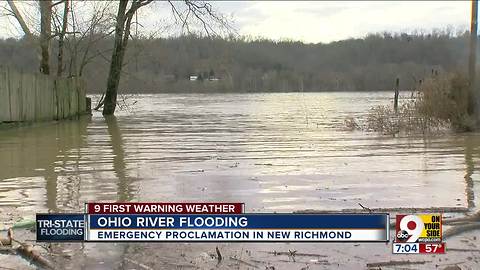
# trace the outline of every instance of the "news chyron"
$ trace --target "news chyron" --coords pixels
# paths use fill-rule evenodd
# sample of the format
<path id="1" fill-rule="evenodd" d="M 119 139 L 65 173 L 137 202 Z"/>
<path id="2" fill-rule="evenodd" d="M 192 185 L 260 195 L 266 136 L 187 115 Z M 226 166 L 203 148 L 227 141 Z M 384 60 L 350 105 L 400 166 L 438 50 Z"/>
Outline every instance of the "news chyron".
<path id="1" fill-rule="evenodd" d="M 393 244 L 393 254 L 416 254 L 445 253 L 446 247 L 444 242 L 442 242 L 442 214 L 423 214 L 419 215 L 396 215 L 395 240 Z"/>
<path id="2" fill-rule="evenodd" d="M 245 205 L 241 203 L 87 203 L 84 214 L 37 214 L 37 241 L 51 242 L 58 241 L 113 242 L 279 242 L 389 242 L 389 213 L 368 213 L 362 214 L 348 213 L 294 214 L 254 213 L 245 213 Z"/>

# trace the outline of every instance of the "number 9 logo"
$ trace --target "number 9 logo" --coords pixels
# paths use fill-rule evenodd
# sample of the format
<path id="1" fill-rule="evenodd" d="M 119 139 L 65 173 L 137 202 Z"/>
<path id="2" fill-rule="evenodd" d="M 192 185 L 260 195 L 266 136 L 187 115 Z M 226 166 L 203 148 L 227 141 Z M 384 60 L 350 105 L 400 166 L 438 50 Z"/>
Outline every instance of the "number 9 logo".
<path id="1" fill-rule="evenodd" d="M 416 242 L 421 234 L 423 230 L 424 224 L 421 218 L 415 215 L 408 215 L 404 217 L 403 217 L 400 223 L 400 230 L 407 232 L 410 236 L 407 240 L 406 242 Z"/>

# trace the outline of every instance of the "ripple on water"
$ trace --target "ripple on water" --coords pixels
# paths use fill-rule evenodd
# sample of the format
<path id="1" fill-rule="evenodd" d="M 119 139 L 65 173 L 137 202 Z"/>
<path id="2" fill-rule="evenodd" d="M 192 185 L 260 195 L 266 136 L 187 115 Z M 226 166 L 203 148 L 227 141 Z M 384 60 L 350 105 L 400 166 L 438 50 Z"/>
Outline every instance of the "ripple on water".
<path id="1" fill-rule="evenodd" d="M 96 200 L 177 201 L 181 200 L 230 201 L 244 201 L 253 208 L 268 211 L 290 211 L 308 208 L 331 210 L 357 207 L 358 202 L 371 207 L 467 206 L 467 190 L 473 188 L 464 179 L 479 179 L 475 166 L 479 158 L 480 136 L 476 134 L 453 134 L 427 138 L 421 136 L 403 137 L 391 137 L 361 132 L 348 132 L 343 130 L 343 121 L 348 115 L 364 119 L 369 108 L 375 105 L 388 105 L 391 101 L 391 93 L 273 93 L 269 94 L 180 95 L 139 95 L 134 112 L 118 112 L 117 118 L 106 120 L 99 114 L 76 121 L 68 121 L 0 132 L 0 206 L 20 206 L 33 211 L 49 209 L 70 211 L 81 210 L 83 202 Z"/>

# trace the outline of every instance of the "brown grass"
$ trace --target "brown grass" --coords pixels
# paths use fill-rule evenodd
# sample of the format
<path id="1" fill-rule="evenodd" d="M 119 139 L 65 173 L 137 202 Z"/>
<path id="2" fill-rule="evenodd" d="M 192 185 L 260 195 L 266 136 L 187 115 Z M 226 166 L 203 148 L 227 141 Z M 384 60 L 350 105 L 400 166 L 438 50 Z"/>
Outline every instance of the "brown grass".
<path id="1" fill-rule="evenodd" d="M 416 104 L 418 114 L 434 121 L 443 121 L 449 123 L 452 128 L 458 131 L 465 131 L 474 129 L 473 113 L 467 111 L 469 99 L 469 85 L 468 80 L 463 74 L 455 73 L 439 77 L 434 77 L 426 80 L 420 89 Z"/>
<path id="2" fill-rule="evenodd" d="M 348 116 L 344 121 L 345 128 L 348 130 L 352 131 L 358 129 L 360 129 L 360 126 L 354 117 L 350 116 Z"/>
<path id="3" fill-rule="evenodd" d="M 411 99 L 400 101 L 400 105 L 397 112 L 394 111 L 393 106 L 378 106 L 371 108 L 368 114 L 364 126 L 361 125 L 353 118 L 345 120 L 346 127 L 351 129 L 355 128 L 387 134 L 408 133 L 435 133 L 452 129 L 456 131 L 468 131 L 474 129 L 474 123 L 472 113 L 467 111 L 469 99 L 469 85 L 466 77 L 458 73 L 454 73 L 441 76 L 437 76 L 426 79 Z"/>

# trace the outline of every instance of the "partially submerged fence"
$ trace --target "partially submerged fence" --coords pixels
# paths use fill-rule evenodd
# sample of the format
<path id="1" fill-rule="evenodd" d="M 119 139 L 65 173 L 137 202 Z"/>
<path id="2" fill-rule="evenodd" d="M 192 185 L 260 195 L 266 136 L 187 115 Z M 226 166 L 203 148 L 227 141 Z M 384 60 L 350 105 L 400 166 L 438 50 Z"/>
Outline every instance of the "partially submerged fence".
<path id="1" fill-rule="evenodd" d="M 26 122 L 56 120 L 64 119 L 79 115 L 86 112 L 86 95 L 85 88 L 81 80 L 77 78 L 57 78 L 41 74 L 29 74 L 15 71 L 8 68 L 0 68 L 0 122 Z"/>

